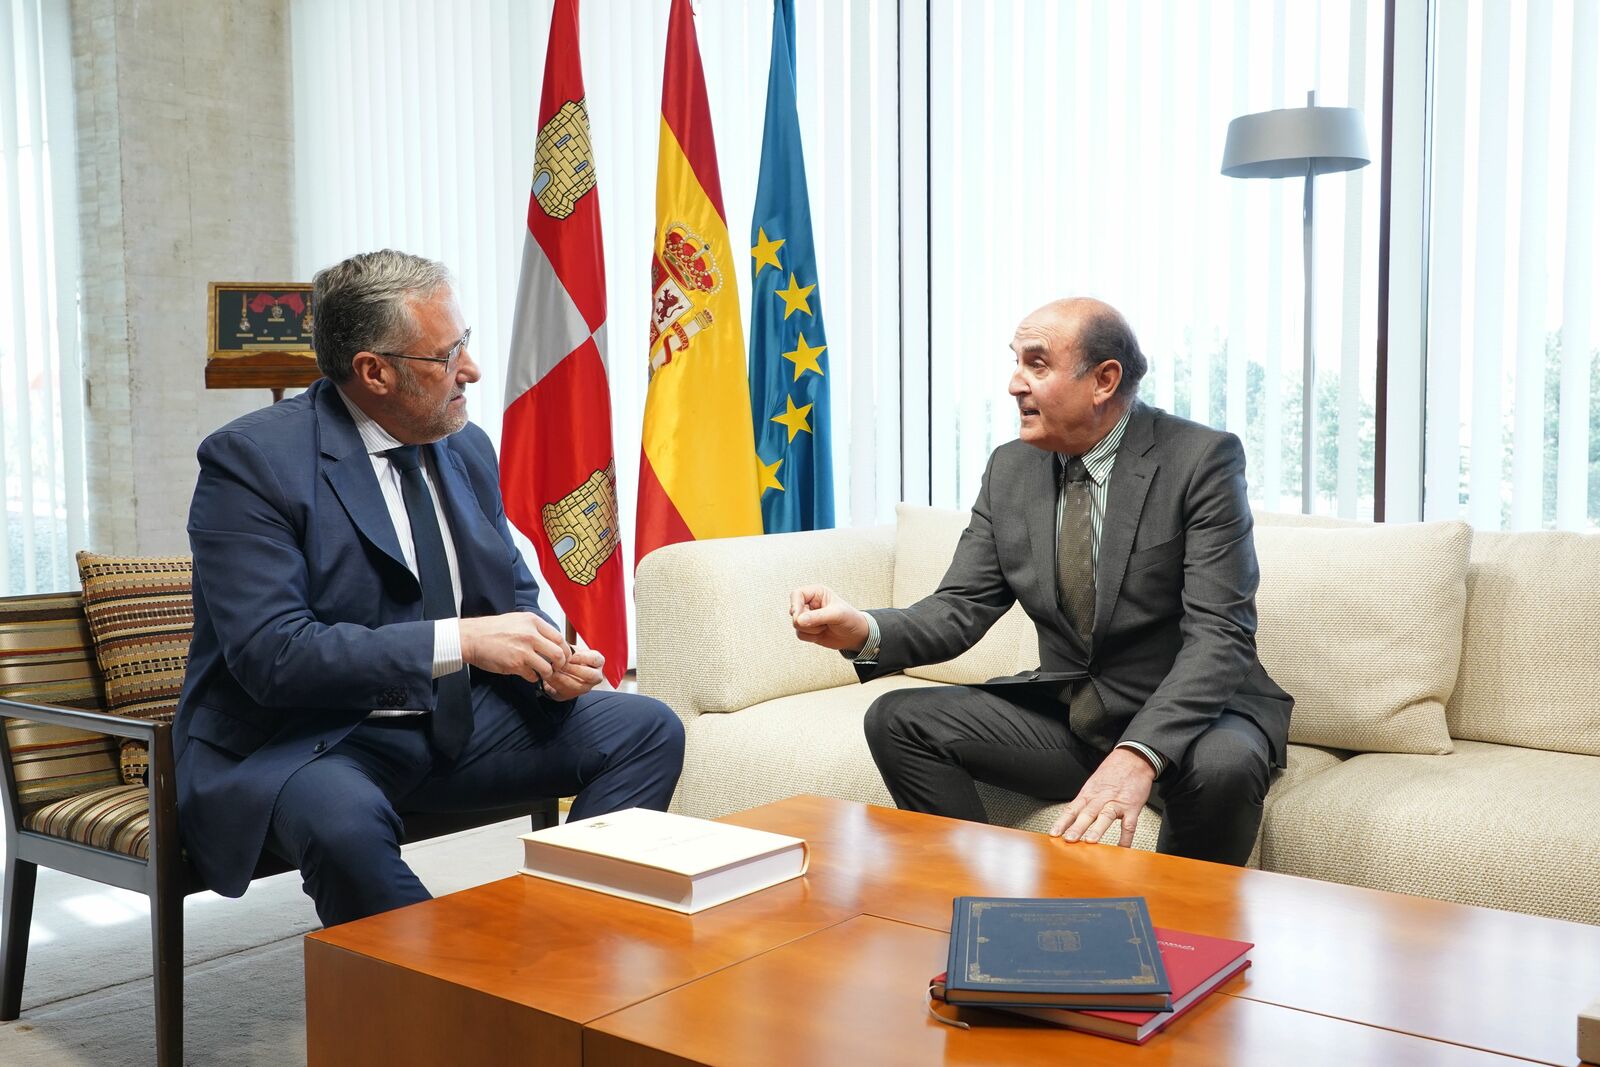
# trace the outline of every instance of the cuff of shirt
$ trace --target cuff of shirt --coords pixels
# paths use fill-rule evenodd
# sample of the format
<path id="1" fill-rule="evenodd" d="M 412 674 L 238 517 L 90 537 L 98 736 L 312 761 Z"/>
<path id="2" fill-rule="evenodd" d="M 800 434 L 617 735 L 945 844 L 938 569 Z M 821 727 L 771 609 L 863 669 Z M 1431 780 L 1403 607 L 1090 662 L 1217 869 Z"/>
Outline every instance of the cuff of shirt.
<path id="1" fill-rule="evenodd" d="M 465 666 L 462 659 L 459 624 L 458 618 L 436 620 L 434 635 L 432 677 L 436 678 L 457 672 Z"/>
<path id="2" fill-rule="evenodd" d="M 857 664 L 865 666 L 875 664 L 880 650 L 881 640 L 881 631 L 874 617 L 868 613 L 869 633 L 865 643 L 859 650 L 852 652 L 841 649 L 841 655 Z"/>
<path id="3" fill-rule="evenodd" d="M 1156 772 L 1157 778 L 1165 770 L 1167 759 L 1143 743 L 1135 741 L 1123 741 L 1114 747 L 1132 750 L 1146 760 Z"/>

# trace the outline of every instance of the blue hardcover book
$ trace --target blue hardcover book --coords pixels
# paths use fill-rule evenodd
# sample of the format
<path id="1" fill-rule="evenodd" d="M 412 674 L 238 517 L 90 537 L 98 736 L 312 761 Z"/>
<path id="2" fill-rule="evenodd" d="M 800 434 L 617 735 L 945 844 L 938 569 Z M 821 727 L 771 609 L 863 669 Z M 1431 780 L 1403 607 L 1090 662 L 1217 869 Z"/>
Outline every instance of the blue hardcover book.
<path id="1" fill-rule="evenodd" d="M 1170 988 L 1144 898 L 1032 898 L 955 897 L 947 972 L 946 997 L 951 1004 L 1037 1006 L 1089 1009 L 1170 1010 Z"/>

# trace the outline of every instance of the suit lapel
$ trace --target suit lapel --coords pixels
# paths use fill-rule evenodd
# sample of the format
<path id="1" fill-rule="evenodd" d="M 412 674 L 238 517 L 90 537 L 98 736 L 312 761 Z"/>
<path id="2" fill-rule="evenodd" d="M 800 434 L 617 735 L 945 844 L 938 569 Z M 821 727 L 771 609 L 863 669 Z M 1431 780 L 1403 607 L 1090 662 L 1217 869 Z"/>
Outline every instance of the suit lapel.
<path id="1" fill-rule="evenodd" d="M 1096 613 L 1093 637 L 1096 646 L 1102 641 L 1114 611 L 1135 539 L 1147 493 L 1159 464 L 1149 453 L 1154 445 L 1154 410 L 1136 400 L 1135 409 L 1124 432 L 1111 473 L 1096 570 Z"/>
<path id="2" fill-rule="evenodd" d="M 443 441 L 427 446 L 433 455 L 433 466 L 442 496 L 442 505 L 451 529 L 462 585 L 463 615 L 499 613 L 510 609 L 509 603 L 495 593 L 512 590 L 514 582 L 510 569 L 508 550 L 479 504 L 462 456 Z"/>
<path id="3" fill-rule="evenodd" d="M 407 566 L 369 456 L 352 419 L 332 384 L 323 379 L 311 386 L 317 393 L 314 403 L 317 414 L 324 474 L 360 535 L 375 547 L 416 587 L 416 579 Z"/>

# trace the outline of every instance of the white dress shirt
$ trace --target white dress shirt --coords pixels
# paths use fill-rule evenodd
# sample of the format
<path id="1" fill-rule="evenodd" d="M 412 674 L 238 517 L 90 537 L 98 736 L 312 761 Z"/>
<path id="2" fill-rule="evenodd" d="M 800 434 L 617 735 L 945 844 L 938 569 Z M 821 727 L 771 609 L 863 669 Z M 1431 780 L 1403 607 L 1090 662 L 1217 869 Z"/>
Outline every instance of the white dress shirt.
<path id="1" fill-rule="evenodd" d="M 415 546 L 399 474 L 386 452 L 403 445 L 349 399 L 342 390 L 337 390 L 353 419 L 367 451 L 405 562 L 414 575 L 418 574 Z M 463 669 L 458 618 L 435 620 L 432 673 L 435 678 Z M 422 469 L 432 500 L 448 563 L 455 604 L 459 613 L 462 595 L 458 558 L 449 523 L 444 512 L 433 467 L 425 451 Z M 422 709 L 373 709 L 372 717 L 423 714 Z"/>

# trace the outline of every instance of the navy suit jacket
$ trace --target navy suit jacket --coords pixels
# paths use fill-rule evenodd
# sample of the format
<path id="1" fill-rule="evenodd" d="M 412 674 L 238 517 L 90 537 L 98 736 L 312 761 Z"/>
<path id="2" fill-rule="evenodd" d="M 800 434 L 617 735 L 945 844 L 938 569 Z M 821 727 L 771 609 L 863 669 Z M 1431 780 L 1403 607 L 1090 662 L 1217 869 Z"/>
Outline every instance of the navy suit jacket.
<path id="1" fill-rule="evenodd" d="M 343 738 L 375 708 L 433 709 L 433 623 L 423 619 L 420 585 L 406 565 L 369 456 L 346 406 L 325 378 L 299 396 L 244 416 L 210 435 L 197 452 L 201 468 L 188 523 L 194 566 L 195 631 L 174 727 L 180 829 L 190 857 L 211 890 L 230 896 L 242 895 L 260 858 L 276 796 L 290 775 Z M 538 586 L 513 543 L 502 506 L 495 455 L 485 432 L 473 424 L 427 448 L 459 559 L 463 618 L 537 609 Z M 525 707 L 536 699 L 533 687 L 520 679 L 474 672 L 474 682 L 503 686 L 509 699 Z"/>

